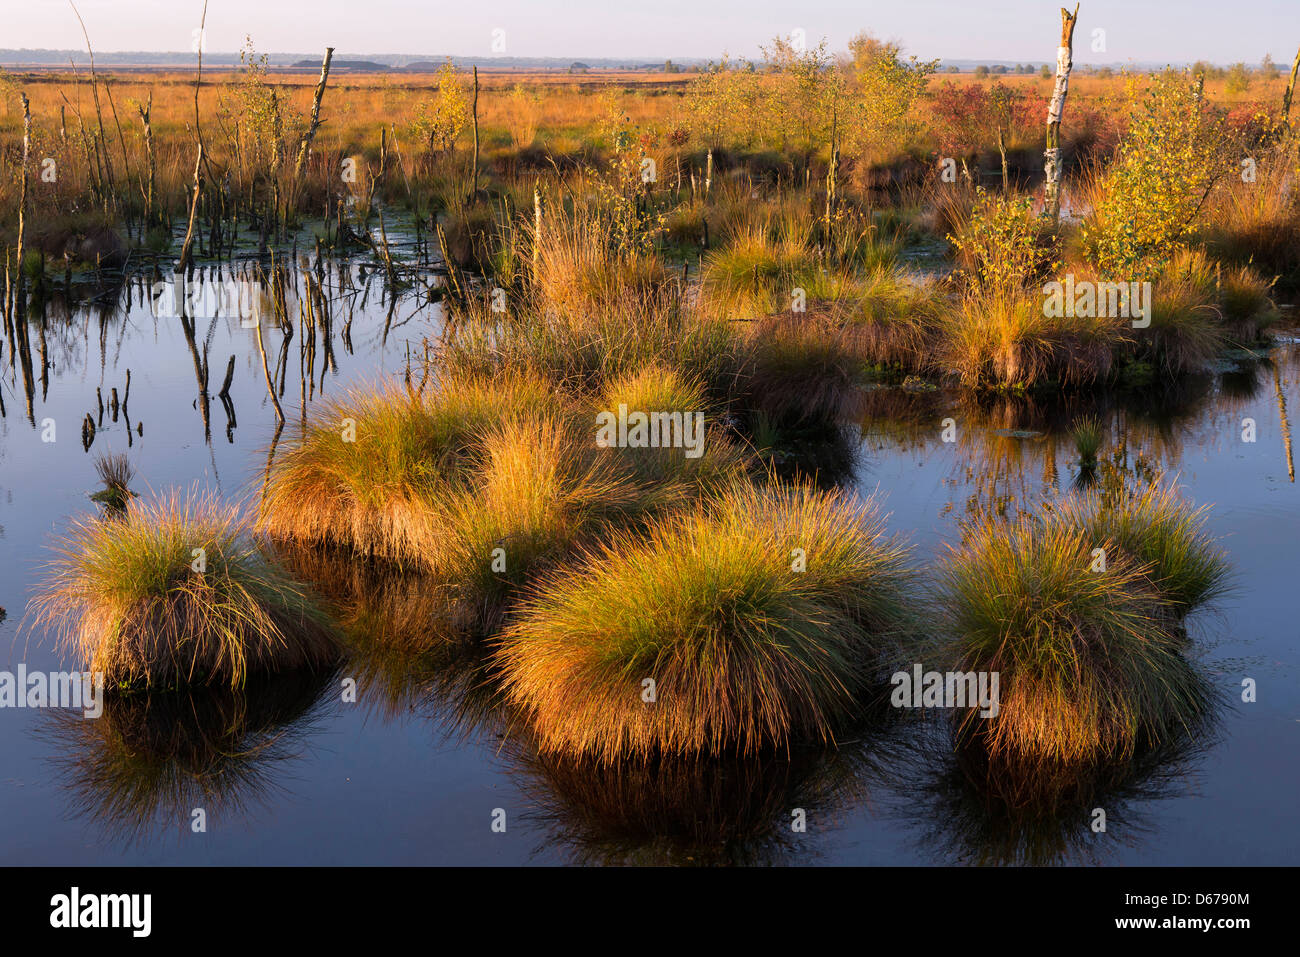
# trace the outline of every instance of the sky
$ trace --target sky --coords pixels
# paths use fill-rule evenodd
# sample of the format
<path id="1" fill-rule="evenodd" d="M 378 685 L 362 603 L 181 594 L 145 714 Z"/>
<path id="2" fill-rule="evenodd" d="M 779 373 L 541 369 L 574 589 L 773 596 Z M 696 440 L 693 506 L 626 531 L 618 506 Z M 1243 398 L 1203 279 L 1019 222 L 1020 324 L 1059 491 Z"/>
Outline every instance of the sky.
<path id="1" fill-rule="evenodd" d="M 801 29 L 810 46 L 825 38 L 833 51 L 843 50 L 852 36 L 864 28 L 881 38 L 901 41 L 908 52 L 927 58 L 1054 61 L 1059 29 L 1059 3 L 1047 0 L 579 0 L 478 0 L 472 3 L 431 0 L 209 0 L 206 50 L 236 52 L 249 34 L 259 51 L 309 53 L 333 44 L 339 57 L 370 54 L 608 58 L 655 62 L 668 58 L 757 57 L 760 44 Z M 1172 62 L 1257 62 L 1268 52 L 1280 64 L 1289 65 L 1300 42 L 1300 0 L 1083 0 L 1075 40 L 1075 61 L 1081 63 Z M 77 3 L 96 51 L 188 51 L 203 9 L 203 0 L 81 0 Z M 81 31 L 68 0 L 4 0 L 0 48 L 84 48 Z"/>

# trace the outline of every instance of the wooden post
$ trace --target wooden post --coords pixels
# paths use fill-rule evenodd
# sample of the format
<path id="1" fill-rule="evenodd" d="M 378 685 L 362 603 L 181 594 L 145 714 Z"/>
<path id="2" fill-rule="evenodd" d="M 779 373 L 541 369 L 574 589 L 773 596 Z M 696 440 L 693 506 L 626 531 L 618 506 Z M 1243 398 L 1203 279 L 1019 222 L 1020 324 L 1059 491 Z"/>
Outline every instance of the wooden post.
<path id="1" fill-rule="evenodd" d="M 1060 204 L 1060 188 L 1063 172 L 1060 144 L 1060 127 L 1068 89 L 1069 78 L 1072 67 L 1072 39 L 1079 7 L 1077 3 L 1073 14 L 1061 7 L 1061 36 L 1057 56 L 1057 69 L 1053 94 L 1049 105 L 1045 157 L 1046 182 L 1044 200 L 1044 212 L 1055 222 L 1059 220 Z"/>
<path id="2" fill-rule="evenodd" d="M 320 123 L 320 109 L 327 82 L 334 47 L 327 47 L 323 60 L 320 77 L 315 92 L 310 124 L 301 142 L 299 152 L 295 166 L 294 178 L 296 183 L 300 180 L 310 147 Z"/>

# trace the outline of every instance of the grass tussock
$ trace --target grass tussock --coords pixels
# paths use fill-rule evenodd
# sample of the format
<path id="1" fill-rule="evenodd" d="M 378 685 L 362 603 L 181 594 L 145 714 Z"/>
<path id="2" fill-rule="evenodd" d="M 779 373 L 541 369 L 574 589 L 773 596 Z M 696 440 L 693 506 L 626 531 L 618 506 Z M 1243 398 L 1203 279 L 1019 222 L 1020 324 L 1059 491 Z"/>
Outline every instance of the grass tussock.
<path id="1" fill-rule="evenodd" d="M 1206 707 L 1194 670 L 1179 653 L 1179 643 L 1169 628 L 1169 606 L 1153 587 L 1148 569 L 1117 548 L 1109 547 L 1104 571 L 1095 570 L 1094 537 L 1066 522 L 1044 523 L 1025 518 L 1009 525 L 989 521 L 972 529 L 966 542 L 939 569 L 946 623 L 955 643 L 955 658 L 962 670 L 996 672 L 1000 675 L 1000 709 L 995 717 L 983 718 L 974 710 L 964 713 L 959 727 L 963 739 L 980 743 L 992 755 L 1064 766 L 1127 759 L 1142 748 L 1166 740 L 1191 723 Z"/>
<path id="2" fill-rule="evenodd" d="M 91 495 L 92 500 L 100 503 L 108 514 L 113 515 L 121 514 L 136 494 L 129 487 L 134 471 L 126 455 L 120 453 L 100 456 L 95 461 L 95 471 L 103 487 Z"/>
<path id="3" fill-rule="evenodd" d="M 1124 336 L 1117 319 L 1102 317 L 1057 317 L 1045 315 L 1041 296 L 997 293 L 987 295 L 969 294 L 941 319 L 942 337 L 938 352 L 944 365 L 954 371 L 963 385 L 972 387 L 1025 388 L 1051 380 L 1064 385 L 1087 385 L 1105 378 L 1111 368 L 1114 344 Z"/>
<path id="4" fill-rule="evenodd" d="M 647 305 L 661 306 L 671 298 L 673 290 L 666 282 L 667 270 L 661 259 L 647 245 L 629 240 L 625 223 L 597 204 L 575 199 L 569 203 L 559 202 L 545 209 L 541 234 L 518 237 L 520 260 L 531 258 L 528 270 L 534 303 L 544 315 L 575 315 Z"/>
<path id="5" fill-rule="evenodd" d="M 876 510 L 837 492 L 759 490 L 743 485 L 710 505 L 661 522 L 644 537 L 623 537 L 589 555 L 584 563 L 548 576 L 501 639 L 497 652 L 508 697 L 527 716 L 543 751 L 587 756 L 606 762 L 634 756 L 785 748 L 796 741 L 828 742 L 853 717 L 879 657 L 907 627 L 909 618 L 907 550 L 886 535 Z M 647 680 L 653 681 L 653 701 L 646 700 Z"/>
<path id="6" fill-rule="evenodd" d="M 306 428 L 303 434 L 283 447 L 271 471 L 261 503 L 261 525 L 279 539 L 340 546 L 402 564 L 426 567 L 451 545 L 446 518 L 447 497 L 462 487 L 486 431 L 504 422 L 556 409 L 557 400 L 551 387 L 527 375 L 451 375 L 442 378 L 430 392 L 419 396 L 397 386 L 357 389 L 329 405 Z"/>
<path id="7" fill-rule="evenodd" d="M 617 459 L 642 499 L 642 511 L 675 506 L 717 493 L 746 476 L 752 465 L 751 457 L 726 435 L 717 405 L 710 401 L 704 384 L 658 364 L 619 376 L 606 384 L 597 403 L 598 413 L 617 415 L 620 409 L 648 414 L 658 425 L 661 447 L 610 449 L 609 456 Z M 680 436 L 683 444 L 668 444 Z"/>
<path id="8" fill-rule="evenodd" d="M 449 545 L 429 561 L 431 568 L 446 580 L 451 596 L 472 621 L 495 623 L 509 594 L 583 541 L 598 535 L 606 524 L 640 508 L 638 491 L 612 459 L 597 454 L 593 442 L 552 417 L 503 421 L 484 434 L 478 459 L 462 490 L 449 501 L 444 512 Z"/>
<path id="9" fill-rule="evenodd" d="M 457 375 L 492 378 L 511 371 L 533 376 L 569 393 L 597 394 L 608 382 L 656 364 L 677 370 L 684 378 L 702 383 L 711 402 L 724 402 L 731 396 L 745 360 L 743 340 L 732 324 L 700 316 L 674 300 L 666 304 L 651 302 L 624 302 L 616 308 L 569 312 L 547 316 L 533 309 L 504 320 L 490 315 L 474 315 L 444 336 L 439 366 Z"/>
<path id="10" fill-rule="evenodd" d="M 1230 583 L 1230 566 L 1225 552 L 1205 529 L 1207 506 L 1195 507 L 1181 499 L 1173 487 L 1155 485 L 1135 494 L 1124 495 L 1117 501 L 1104 500 L 1097 494 L 1066 499 L 1055 512 L 1055 520 L 1083 530 L 1095 548 L 1111 543 L 1143 567 L 1151 585 L 1179 616 L 1222 597 Z"/>
<path id="11" fill-rule="evenodd" d="M 1094 467 L 1097 461 L 1097 457 L 1105 438 L 1105 430 L 1100 420 L 1094 415 L 1081 417 L 1075 422 L 1071 432 L 1071 437 L 1074 443 L 1080 465 L 1086 468 Z"/>
<path id="12" fill-rule="evenodd" d="M 212 497 L 175 494 L 149 501 L 132 500 L 120 521 L 80 520 L 55 545 L 58 555 L 34 604 L 35 622 L 55 628 L 62 644 L 91 671 L 104 671 L 106 682 L 129 687 L 217 683 L 240 688 L 251 673 L 284 671 L 331 662 L 337 653 L 329 625 L 312 596 L 274 563 L 237 507 L 222 505 Z"/>
<path id="13" fill-rule="evenodd" d="M 749 357 L 746 402 L 748 407 L 778 423 L 833 422 L 842 420 L 854 407 L 862 377 L 860 365 L 840 329 L 825 317 L 809 316 L 773 316 L 759 323 L 752 329 L 748 342 Z"/>
<path id="14" fill-rule="evenodd" d="M 917 279 L 891 269 L 879 269 L 862 278 L 850 296 L 844 328 L 846 342 L 861 362 L 886 366 L 894 366 L 911 371 L 928 371 L 933 365 L 931 355 L 939 319 L 949 305 L 936 282 Z"/>
<path id="15" fill-rule="evenodd" d="M 732 319 L 754 319 L 790 309 L 794 288 L 807 289 L 810 280 L 814 280 L 819 276 L 820 259 L 801 237 L 787 234 L 775 239 L 765 229 L 750 228 L 742 231 L 725 247 L 712 251 L 704 262 L 701 276 L 702 296 L 713 314 Z"/>

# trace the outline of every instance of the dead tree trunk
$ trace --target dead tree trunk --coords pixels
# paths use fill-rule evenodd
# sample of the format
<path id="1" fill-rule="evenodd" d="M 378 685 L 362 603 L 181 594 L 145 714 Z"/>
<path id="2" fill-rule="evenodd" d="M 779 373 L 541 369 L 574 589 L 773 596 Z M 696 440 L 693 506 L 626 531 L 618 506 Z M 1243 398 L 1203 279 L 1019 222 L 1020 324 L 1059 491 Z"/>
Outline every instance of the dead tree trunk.
<path id="1" fill-rule="evenodd" d="M 143 189 L 143 193 L 145 201 L 145 212 L 146 230 L 153 227 L 153 213 L 156 170 L 156 164 L 151 123 L 152 90 L 149 91 L 147 105 L 137 107 L 141 117 L 144 133 L 144 139 L 148 168 L 147 179 Z"/>
<path id="2" fill-rule="evenodd" d="M 479 84 L 477 66 L 473 66 L 473 88 L 472 111 L 473 140 L 472 175 L 472 185 L 471 200 L 476 202 L 478 198 L 480 142 L 478 111 Z"/>
<path id="3" fill-rule="evenodd" d="M 1291 69 L 1287 86 L 1284 95 L 1282 107 L 1282 125 L 1289 128 L 1289 115 L 1298 73 L 1300 73 L 1300 49 L 1298 49 Z"/>
<path id="4" fill-rule="evenodd" d="M 998 133 L 998 145 L 1001 158 L 1002 184 L 1004 194 L 1009 193 L 1009 174 L 1003 127 L 999 126 Z"/>
<path id="5" fill-rule="evenodd" d="M 17 227 L 17 294 L 15 316 L 22 318 L 25 306 L 23 286 L 23 264 L 26 220 L 25 213 L 28 190 L 28 170 L 31 140 L 31 116 L 29 99 L 26 92 L 19 93 L 23 112 L 23 132 L 22 161 Z"/>
<path id="6" fill-rule="evenodd" d="M 1060 204 L 1060 189 L 1063 171 L 1060 143 L 1060 130 L 1063 112 L 1067 96 L 1069 78 L 1072 68 L 1072 38 L 1077 19 L 1078 7 L 1077 3 L 1074 14 L 1061 7 L 1061 37 L 1057 55 L 1057 68 L 1053 93 L 1049 107 L 1046 139 L 1045 162 L 1046 181 L 1044 199 L 1044 212 L 1055 222 L 1059 220 Z"/>
<path id="7" fill-rule="evenodd" d="M 203 146 L 200 142 L 194 173 L 193 190 L 188 219 L 187 229 L 179 261 L 178 271 L 183 272 L 187 269 L 190 261 L 197 210 L 202 188 L 202 169 L 204 154 Z"/>
<path id="8" fill-rule="evenodd" d="M 301 142 L 294 173 L 295 185 L 300 181 L 308 153 L 317 130 L 320 124 L 320 109 L 327 82 L 334 47 L 328 47 L 324 55 L 320 77 L 315 91 L 310 124 Z"/>

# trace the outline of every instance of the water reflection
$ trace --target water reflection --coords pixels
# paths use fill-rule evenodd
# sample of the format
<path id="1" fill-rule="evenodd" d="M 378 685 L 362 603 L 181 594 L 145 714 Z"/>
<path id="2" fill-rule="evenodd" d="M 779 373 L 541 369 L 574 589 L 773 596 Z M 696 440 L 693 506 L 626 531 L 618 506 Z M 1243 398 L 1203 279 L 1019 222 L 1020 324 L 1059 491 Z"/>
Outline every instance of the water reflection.
<path id="1" fill-rule="evenodd" d="M 52 760 L 69 789 L 71 809 L 113 840 L 126 844 L 143 843 L 169 830 L 178 831 L 190 826 L 193 809 L 204 809 L 209 827 L 220 821 L 242 820 L 281 797 L 286 789 L 286 765 L 308 753 L 308 741 L 337 695 L 336 671 L 327 669 L 269 676 L 252 680 L 240 691 L 217 687 L 127 695 L 110 692 L 105 695 L 102 716 L 85 719 L 80 712 L 48 711 L 39 732 L 51 745 Z"/>
<path id="2" fill-rule="evenodd" d="M 1283 339 L 1267 355 L 1241 354 L 1215 376 L 1192 377 L 1148 389 L 1084 395 L 977 395 L 958 390 L 878 387 L 864 391 L 857 421 L 863 462 L 858 481 L 871 483 L 874 458 L 903 451 L 917 455 L 951 448 L 952 463 L 946 483 L 955 496 L 947 509 L 968 520 L 991 514 L 1009 517 L 1038 511 L 1044 501 L 1073 488 L 1116 488 L 1135 483 L 1152 483 L 1180 469 L 1191 450 L 1228 455 L 1235 444 L 1254 441 L 1254 431 L 1246 439 L 1243 429 L 1276 426 L 1283 438 L 1283 456 L 1279 461 L 1294 482 L 1294 465 L 1284 376 L 1294 377 L 1300 370 L 1300 347 Z M 1076 432 L 1095 420 L 1101 432 L 1100 453 L 1093 464 L 1080 454 Z M 1270 396 L 1277 413 L 1274 422 L 1254 421 L 1260 400 Z"/>
<path id="3" fill-rule="evenodd" d="M 1217 743 L 1218 718 L 1208 712 L 1202 723 L 1177 740 L 1150 747 L 1129 762 L 1080 767 L 1026 766 L 992 759 L 979 748 L 953 748 L 945 729 L 930 727 L 920 732 L 899 766 L 888 813 L 907 827 L 918 854 L 935 863 L 977 865 L 1096 865 L 1114 862 L 1122 848 L 1140 849 L 1156 832 L 1160 803 L 1196 790 L 1203 758 Z"/>
<path id="4" fill-rule="evenodd" d="M 827 836 L 880 814 L 906 826 L 921 858 L 939 862 L 1041 864 L 1105 862 L 1149 840 L 1161 802 L 1191 791 L 1217 735 L 1212 723 L 1125 766 L 1043 776 L 989 764 L 977 751 L 954 750 L 945 729 L 881 718 L 839 748 L 762 757 L 628 763 L 613 768 L 539 755 L 503 704 L 485 647 L 471 643 L 429 579 L 387 571 L 326 550 L 286 550 L 281 556 L 293 573 L 323 594 L 347 640 L 348 658 L 333 672 L 263 678 L 239 693 L 218 689 L 108 698 L 100 720 L 47 714 L 44 728 L 75 811 L 114 840 L 144 843 L 169 828 L 184 828 L 199 805 L 213 818 L 242 816 L 284 795 L 292 762 L 308 759 L 314 732 L 336 713 L 341 678 L 356 680 L 359 706 L 378 720 L 426 720 L 434 731 L 471 742 L 527 792 L 545 851 L 575 862 L 703 864 L 808 863 L 827 849 Z M 209 287 L 249 281 L 261 289 L 262 346 L 239 314 L 157 314 L 154 284 L 171 278 L 157 269 L 100 273 L 35 296 L 20 324 L 6 330 L 0 415 L 39 428 L 44 415 L 85 427 L 87 458 L 134 448 L 149 434 L 165 451 L 162 461 L 135 469 L 145 485 L 191 482 L 225 446 L 257 481 L 279 404 L 291 431 L 310 414 L 311 403 L 361 378 L 410 376 L 437 327 L 432 275 L 396 292 L 381 268 L 362 262 L 266 258 L 194 269 L 186 278 Z M 872 483 L 873 469 L 910 453 L 933 453 L 955 517 L 1037 511 L 1044 500 L 1073 487 L 1147 480 L 1186 468 L 1192 454 L 1230 456 L 1249 415 L 1284 438 L 1275 465 L 1294 481 L 1288 398 L 1300 368 L 1300 345 L 1284 339 L 1263 359 L 1242 354 L 1214 374 L 1170 386 L 1083 397 L 985 396 L 916 387 L 867 389 L 851 432 L 776 450 L 782 458 L 828 482 Z M 1103 433 L 1095 467 L 1083 466 L 1074 432 L 1093 417 Z M 32 430 L 6 431 L 0 455 L 34 461 Z M 25 478 L 14 483 L 16 519 L 47 490 Z M 926 515 L 910 512 L 894 522 L 902 532 L 925 526 Z M 1097 807 L 1106 811 L 1107 833 L 1090 830 Z M 62 483 L 82 493 L 90 468 Z M 807 833 L 791 829 L 796 808 L 807 815 Z M 956 423 L 952 442 L 943 441 L 946 418 Z"/>
<path id="5" fill-rule="evenodd" d="M 814 864 L 849 812 L 867 803 L 870 782 L 892 774 L 901 744 L 890 728 L 892 715 L 878 713 L 835 749 L 794 749 L 788 754 L 634 760 L 611 765 L 537 753 L 525 735 L 511 739 L 507 745 L 510 773 L 535 804 L 527 819 L 545 830 L 544 846 L 573 863 L 656 865 Z"/>
<path id="6" fill-rule="evenodd" d="M 281 544 L 277 554 L 296 577 L 312 586 L 326 601 L 347 648 L 346 674 L 357 683 L 357 704 L 384 719 L 416 714 L 432 722 L 445 736 L 462 740 L 492 732 L 500 735 L 506 723 L 500 692 L 485 646 L 471 641 L 436 582 L 424 575 L 405 573 L 329 548 Z"/>

